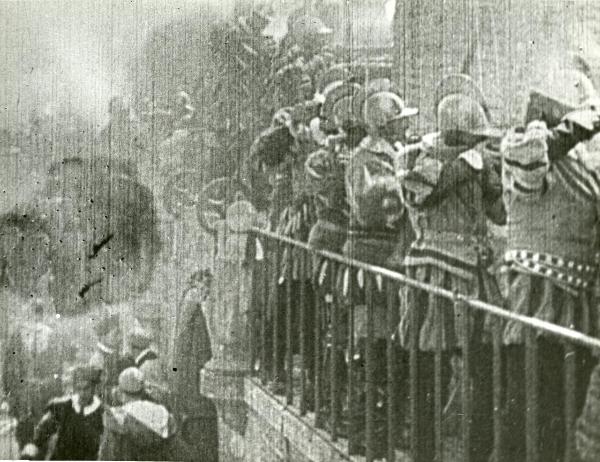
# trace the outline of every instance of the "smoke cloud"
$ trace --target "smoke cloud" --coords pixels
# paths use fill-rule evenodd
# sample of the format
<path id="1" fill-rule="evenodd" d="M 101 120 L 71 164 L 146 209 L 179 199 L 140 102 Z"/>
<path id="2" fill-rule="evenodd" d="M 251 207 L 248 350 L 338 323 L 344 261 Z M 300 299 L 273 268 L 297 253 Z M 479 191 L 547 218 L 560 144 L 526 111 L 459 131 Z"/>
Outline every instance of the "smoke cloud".
<path id="1" fill-rule="evenodd" d="M 233 14 L 234 0 L 140 0 L 136 1 L 114 0 L 86 0 L 10 1 L 2 0 L 0 4 L 2 13 L 0 39 L 0 59 L 2 63 L 0 82 L 0 127 L 16 128 L 35 113 L 62 117 L 79 116 L 90 122 L 102 123 L 110 97 L 116 95 L 126 96 L 129 92 L 127 78 L 127 65 L 141 48 L 149 32 L 156 27 L 185 16 L 208 22 L 228 18 Z"/>

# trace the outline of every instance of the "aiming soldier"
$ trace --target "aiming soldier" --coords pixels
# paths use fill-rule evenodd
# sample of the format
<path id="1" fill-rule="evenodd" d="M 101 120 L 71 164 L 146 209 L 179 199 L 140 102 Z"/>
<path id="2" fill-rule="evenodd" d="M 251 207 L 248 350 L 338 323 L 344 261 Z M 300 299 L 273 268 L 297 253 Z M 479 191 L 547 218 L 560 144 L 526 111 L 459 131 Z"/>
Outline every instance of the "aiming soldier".
<path id="1" fill-rule="evenodd" d="M 348 84 L 340 80 L 323 93 L 324 102 L 317 126 L 312 127 L 314 132 L 324 135 L 323 147 L 310 154 L 305 164 L 307 189 L 312 195 L 315 206 L 317 221 L 311 229 L 308 239 L 309 245 L 313 248 L 341 254 L 347 235 L 349 215 L 349 206 L 346 196 L 344 180 L 346 163 L 352 151 L 366 134 L 357 120 L 353 117 L 352 100 L 361 87 L 356 84 Z M 330 263 L 322 257 L 315 256 L 313 260 L 313 288 L 319 292 L 324 307 L 333 300 L 332 285 L 336 278 Z M 339 326 L 332 326 L 328 316 L 324 316 L 322 329 L 330 334 L 335 330 L 340 338 L 337 343 L 339 350 L 335 355 L 330 349 L 327 355 L 329 360 L 336 360 L 340 365 L 344 365 L 345 334 Z M 309 336 L 307 355 L 311 367 L 314 360 L 314 342 L 311 337 L 312 330 L 306 326 L 305 330 Z M 309 319 L 314 319 L 314 312 L 309 312 Z M 312 368 L 309 372 L 309 377 L 313 377 Z M 330 348 L 333 342 L 327 342 Z"/>
<path id="2" fill-rule="evenodd" d="M 533 91 L 530 97 L 526 129 L 512 129 L 502 142 L 504 198 L 508 215 L 507 250 L 502 273 L 507 291 L 507 306 L 512 312 L 533 317 L 575 329 L 588 335 L 598 336 L 597 303 L 593 298 L 593 288 L 597 267 L 600 184 L 598 180 L 597 159 L 600 151 L 597 134 L 600 124 L 600 115 L 594 101 L 597 95 L 590 80 L 580 71 L 549 72 L 545 91 Z M 510 321 L 506 324 L 503 335 L 508 375 L 505 426 L 507 452 L 496 460 L 525 461 L 526 447 L 525 415 L 527 406 L 536 406 L 526 400 L 526 375 L 536 374 L 543 385 L 538 390 L 539 448 L 534 448 L 541 460 L 554 461 L 563 460 L 564 454 L 572 453 L 572 441 L 565 441 L 565 400 L 568 393 L 564 381 L 566 352 L 562 343 L 548 336 L 536 336 L 539 370 L 526 370 L 525 353 L 526 332 L 522 324 Z M 576 372 L 575 415 L 579 415 L 594 361 L 589 350 L 574 347 L 574 359 Z M 581 430 L 586 434 L 584 419 Z"/>
<path id="3" fill-rule="evenodd" d="M 487 229 L 487 219 L 492 218 L 501 225 L 505 218 L 503 213 L 493 214 L 501 203 L 501 182 L 498 174 L 484 155 L 482 146 L 491 137 L 501 137 L 501 132 L 490 125 L 484 99 L 468 77 L 452 76 L 441 82 L 436 104 L 438 132 L 424 137 L 420 144 L 418 156 L 403 180 L 411 217 L 417 236 L 404 261 L 407 275 L 416 280 L 492 303 L 501 301 L 493 275 L 487 270 L 492 261 Z M 486 461 L 493 437 L 491 349 L 482 343 L 483 319 L 476 314 L 469 320 L 472 326 L 470 338 L 461 337 L 455 320 L 465 313 L 455 313 L 451 302 L 429 293 L 404 286 L 401 307 L 401 342 L 406 351 L 413 341 L 418 346 L 417 363 L 417 403 L 420 413 L 415 416 L 420 447 L 416 448 L 415 461 L 432 461 L 435 453 L 434 397 L 436 392 L 442 394 L 442 402 L 446 402 L 451 376 L 451 361 L 469 341 L 477 357 L 472 361 L 478 366 L 462 380 L 469 380 L 473 388 L 473 444 L 466 449 L 473 460 Z M 434 388 L 434 354 L 437 342 L 441 342 L 442 358 L 442 383 L 440 391 Z"/>

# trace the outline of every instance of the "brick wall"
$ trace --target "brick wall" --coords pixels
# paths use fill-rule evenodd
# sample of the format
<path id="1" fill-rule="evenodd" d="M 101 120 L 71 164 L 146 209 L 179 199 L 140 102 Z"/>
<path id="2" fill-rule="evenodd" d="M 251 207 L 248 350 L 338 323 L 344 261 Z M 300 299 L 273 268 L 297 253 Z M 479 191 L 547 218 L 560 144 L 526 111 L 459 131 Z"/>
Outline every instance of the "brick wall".
<path id="1" fill-rule="evenodd" d="M 404 87 L 405 97 L 411 104 L 417 104 L 423 110 L 419 123 L 421 130 L 434 128 L 433 97 L 436 85 L 444 75 L 466 70 L 482 88 L 489 101 L 495 121 L 503 127 L 521 120 L 529 88 L 545 78 L 550 64 L 567 65 L 567 53 L 576 53 L 586 59 L 596 76 L 600 68 L 600 60 L 593 55 L 600 50 L 600 11 L 591 0 L 404 0 L 397 2 L 394 24 L 395 78 Z"/>

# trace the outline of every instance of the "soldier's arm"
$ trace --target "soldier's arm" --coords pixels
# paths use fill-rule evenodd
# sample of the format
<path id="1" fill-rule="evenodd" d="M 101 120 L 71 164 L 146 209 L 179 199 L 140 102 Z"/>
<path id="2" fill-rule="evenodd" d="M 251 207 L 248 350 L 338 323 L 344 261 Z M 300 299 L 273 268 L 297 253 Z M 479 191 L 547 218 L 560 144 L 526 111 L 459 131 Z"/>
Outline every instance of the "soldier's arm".
<path id="1" fill-rule="evenodd" d="M 458 187 L 462 183 L 474 177 L 475 171 L 467 162 L 460 158 L 458 158 L 447 163 L 443 166 L 437 183 L 430 194 L 423 203 L 423 206 L 428 207 L 436 205 L 443 199 L 447 192 Z"/>
<path id="2" fill-rule="evenodd" d="M 502 196 L 502 183 L 501 178 L 491 161 L 484 161 L 483 184 L 482 183 L 484 205 L 486 216 L 494 223 L 498 225 L 502 225 L 506 224 L 507 215 Z"/>
<path id="3" fill-rule="evenodd" d="M 580 142 L 588 140 L 595 135 L 599 131 L 599 127 L 596 125 L 592 131 L 568 120 L 564 120 L 557 126 L 550 130 L 550 134 L 547 139 L 548 151 L 548 156 L 550 161 L 555 160 L 568 154 L 568 152 Z"/>

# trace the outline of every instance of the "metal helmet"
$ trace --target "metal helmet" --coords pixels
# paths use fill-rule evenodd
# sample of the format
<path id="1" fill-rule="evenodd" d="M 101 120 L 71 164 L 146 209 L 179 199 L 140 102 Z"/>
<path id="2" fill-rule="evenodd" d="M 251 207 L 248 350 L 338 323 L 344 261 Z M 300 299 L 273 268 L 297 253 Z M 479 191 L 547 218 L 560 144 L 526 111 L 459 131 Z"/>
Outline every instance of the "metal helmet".
<path id="1" fill-rule="evenodd" d="M 326 26 L 321 19 L 312 16 L 304 15 L 295 19 L 291 25 L 291 31 L 296 39 L 305 40 L 321 35 L 328 35 L 332 33 L 332 29 Z"/>
<path id="2" fill-rule="evenodd" d="M 325 95 L 325 100 L 321 109 L 321 117 L 329 121 L 338 127 L 347 122 L 356 119 L 353 114 L 352 105 L 354 97 L 362 90 L 359 84 L 347 82 L 337 82 L 326 89 Z"/>
<path id="3" fill-rule="evenodd" d="M 469 96 L 457 93 L 444 97 L 437 106 L 437 125 L 438 130 L 444 132 L 455 131 L 488 137 L 500 137 L 502 134 L 501 130 L 492 127 L 484 109 L 480 103 Z"/>
<path id="4" fill-rule="evenodd" d="M 491 118 L 487 102 L 481 89 L 478 87 L 470 76 L 463 74 L 450 74 L 442 79 L 436 88 L 434 100 L 434 113 L 438 113 L 438 107 L 441 101 L 448 96 L 457 94 L 461 94 L 469 97 L 480 105 L 489 121 Z"/>
<path id="5" fill-rule="evenodd" d="M 387 91 L 373 92 L 373 94 L 366 98 L 363 108 L 363 120 L 366 125 L 372 127 L 380 128 L 395 120 L 413 116 L 418 114 L 418 108 L 406 107 L 404 101 L 395 93 Z"/>
<path id="6" fill-rule="evenodd" d="M 379 78 L 377 79 L 369 80 L 367 84 L 356 94 L 353 100 L 353 111 L 355 119 L 362 121 L 364 116 L 363 111 L 365 102 L 368 97 L 378 92 L 391 92 L 396 94 L 400 94 L 400 89 L 394 82 L 387 78 Z"/>

